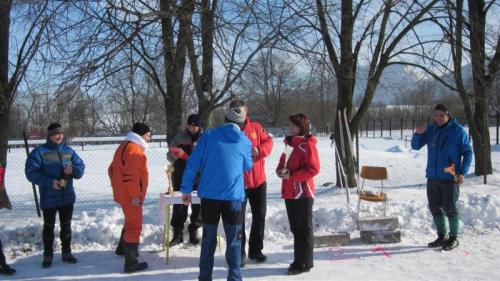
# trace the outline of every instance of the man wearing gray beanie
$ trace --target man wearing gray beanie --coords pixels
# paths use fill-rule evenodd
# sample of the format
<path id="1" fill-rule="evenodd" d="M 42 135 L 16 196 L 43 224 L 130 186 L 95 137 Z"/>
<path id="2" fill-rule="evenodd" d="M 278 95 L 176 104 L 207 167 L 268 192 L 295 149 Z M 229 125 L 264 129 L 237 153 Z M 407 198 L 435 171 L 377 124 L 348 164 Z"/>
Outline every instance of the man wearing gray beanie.
<path id="1" fill-rule="evenodd" d="M 249 202 L 251 208 L 252 220 L 248 242 L 248 258 L 258 263 L 266 262 L 267 256 L 262 253 L 264 246 L 265 220 L 267 208 L 267 183 L 265 171 L 265 158 L 270 155 L 273 145 L 272 139 L 267 133 L 260 123 L 252 120 L 248 117 L 248 108 L 245 102 L 240 99 L 234 99 L 230 104 L 226 118 L 235 121 L 248 138 L 252 144 L 252 154 L 253 168 L 244 174 L 245 192 L 245 199 L 243 205 L 242 239 L 241 254 L 241 267 L 246 266 L 246 245 L 245 216 L 247 201 Z"/>
<path id="2" fill-rule="evenodd" d="M 243 214 L 242 209 L 245 198 L 244 183 L 244 172 L 250 170 L 253 164 L 251 153 L 252 146 L 250 141 L 241 130 L 239 125 L 245 121 L 246 113 L 244 107 L 231 107 L 226 114 L 226 123 L 220 126 L 205 132 L 200 138 L 196 147 L 189 157 L 182 178 L 181 190 L 184 204 L 191 205 L 191 194 L 197 176 L 199 173 L 198 195 L 201 199 L 201 212 L 203 228 L 203 232 L 199 265 L 200 267 L 199 280 L 212 280 L 217 231 L 218 226 L 221 216 L 226 234 L 226 260 L 228 264 L 228 273 L 227 280 L 235 281 L 242 280 L 240 268 L 241 262 L 241 238 Z"/>

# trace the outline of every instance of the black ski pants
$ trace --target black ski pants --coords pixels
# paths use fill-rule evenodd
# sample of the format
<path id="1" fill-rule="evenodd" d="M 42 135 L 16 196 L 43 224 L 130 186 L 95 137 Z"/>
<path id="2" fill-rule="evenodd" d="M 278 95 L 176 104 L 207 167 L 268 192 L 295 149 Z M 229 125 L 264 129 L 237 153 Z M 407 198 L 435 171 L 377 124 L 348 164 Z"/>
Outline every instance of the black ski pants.
<path id="1" fill-rule="evenodd" d="M 314 198 L 301 198 L 299 199 L 285 199 L 286 208 L 291 230 L 294 236 L 294 257 L 293 266 L 296 268 L 313 268 L 313 236 L 312 207 L 314 202 Z"/>
<path id="2" fill-rule="evenodd" d="M 72 233 L 71 228 L 71 224 L 74 204 L 66 206 L 57 208 L 53 208 L 43 209 L 43 215 L 44 223 L 43 230 L 43 234 L 44 256 L 52 256 L 53 254 L 54 231 L 55 227 L 56 214 L 59 213 L 60 228 L 60 236 L 62 247 L 62 253 L 71 253 L 71 237 Z"/>
<path id="3" fill-rule="evenodd" d="M 245 219 L 246 207 L 248 201 L 250 204 L 252 216 L 252 221 L 249 238 L 249 248 L 248 252 L 250 256 L 259 254 L 262 252 L 263 246 L 265 226 L 265 220 L 267 208 L 267 202 L 266 198 L 267 192 L 267 183 L 265 182 L 257 188 L 249 189 L 245 189 L 246 197 L 243 203 L 243 219 L 242 246 L 241 248 L 243 257 L 245 254 L 246 235 L 245 230 Z"/>

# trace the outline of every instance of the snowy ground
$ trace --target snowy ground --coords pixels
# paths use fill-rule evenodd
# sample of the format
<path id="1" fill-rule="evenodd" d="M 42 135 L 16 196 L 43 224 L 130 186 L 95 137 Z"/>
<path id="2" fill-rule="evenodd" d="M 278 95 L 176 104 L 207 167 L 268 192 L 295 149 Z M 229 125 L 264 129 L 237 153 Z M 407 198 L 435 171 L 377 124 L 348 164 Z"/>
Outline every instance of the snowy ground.
<path id="1" fill-rule="evenodd" d="M 403 242 L 396 244 L 364 245 L 360 240 L 354 222 L 357 201 L 353 192 L 350 205 L 345 204 L 345 192 L 325 183 L 336 181 L 331 158 L 332 152 L 328 139 L 321 139 L 318 144 L 323 169 L 315 180 L 318 187 L 314 210 L 315 234 L 322 234 L 338 231 L 350 231 L 351 243 L 346 247 L 315 248 L 315 266 L 310 273 L 297 276 L 286 276 L 286 270 L 293 257 L 293 244 L 283 201 L 280 197 L 280 181 L 273 173 L 279 156 L 283 149 L 282 141 L 277 139 L 273 153 L 267 160 L 268 186 L 268 213 L 266 223 L 265 253 L 269 259 L 265 264 L 254 264 L 250 262 L 242 271 L 244 279 L 253 280 L 474 280 L 498 280 L 500 276 L 499 260 L 500 206 L 500 146 L 493 146 L 494 175 L 488 177 L 489 185 L 482 185 L 482 177 L 468 176 L 466 183 L 462 186 L 459 206 L 462 217 L 462 231 L 459 248 L 448 253 L 426 248 L 426 243 L 436 238 L 426 204 L 424 172 L 426 160 L 426 150 L 412 151 L 406 148 L 404 141 L 361 138 L 361 165 L 375 165 L 388 167 L 388 215 L 399 216 Z M 115 279 L 136 280 L 197 280 L 199 248 L 188 244 L 171 248 L 171 263 L 165 266 L 164 259 L 165 255 L 161 250 L 162 224 L 159 220 L 156 199 L 166 184 L 161 165 L 151 166 L 152 184 L 145 209 L 145 223 L 143 231 L 141 257 L 149 263 L 150 269 L 142 273 L 130 275 L 122 274 L 123 259 L 114 255 L 114 246 L 119 236 L 123 220 L 122 212 L 109 200 L 92 201 L 96 194 L 109 199 L 110 191 L 104 171 L 110 161 L 113 150 L 88 149 L 79 153 L 85 161 L 98 157 L 103 160 L 88 166 L 86 177 L 78 183 L 78 200 L 73 224 L 74 250 L 80 262 L 74 265 L 62 264 L 59 253 L 55 257 L 55 264 L 49 269 L 41 269 L 41 220 L 32 217 L 33 211 L 22 208 L 11 212 L 1 211 L 0 236 L 10 263 L 18 270 L 18 274 L 9 278 L 13 280 L 111 280 Z M 24 157 L 21 150 L 10 154 L 7 184 L 22 180 L 23 173 L 13 173 L 15 165 L 24 165 Z M 223 245 L 216 253 L 214 279 L 224 280 L 227 272 Z M 362 215 L 380 215 L 382 211 L 381 204 L 362 203 Z M 149 158 L 164 159 L 164 148 L 153 148 L 148 152 Z M 29 192 L 14 192 L 11 197 L 24 196 L 29 200 Z M 252 217 L 247 213 L 248 226 Z"/>

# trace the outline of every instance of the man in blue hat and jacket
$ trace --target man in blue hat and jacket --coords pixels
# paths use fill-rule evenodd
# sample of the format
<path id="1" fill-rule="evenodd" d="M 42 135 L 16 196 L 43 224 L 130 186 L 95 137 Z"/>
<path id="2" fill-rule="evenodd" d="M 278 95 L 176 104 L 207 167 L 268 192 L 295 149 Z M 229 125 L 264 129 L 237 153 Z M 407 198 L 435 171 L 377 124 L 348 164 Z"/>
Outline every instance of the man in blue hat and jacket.
<path id="1" fill-rule="evenodd" d="M 83 176 L 85 167 L 84 163 L 73 149 L 63 143 L 64 135 L 64 131 L 61 125 L 57 123 L 51 123 L 48 128 L 48 135 L 46 143 L 34 149 L 30 154 L 26 162 L 25 171 L 28 180 L 38 186 L 40 191 L 40 203 L 43 214 L 44 223 L 43 232 L 44 257 L 42 265 L 45 269 L 52 265 L 53 257 L 53 248 L 55 221 L 56 215 L 59 212 L 60 228 L 60 235 L 62 251 L 62 261 L 73 264 L 78 260 L 71 254 L 71 224 L 73 212 L 73 206 L 76 200 L 75 190 L 73 184 L 73 179 L 79 179 Z"/>
<path id="2" fill-rule="evenodd" d="M 428 244 L 429 248 L 439 247 L 447 251 L 454 249 L 459 245 L 458 237 L 459 227 L 459 215 L 456 203 L 459 197 L 459 187 L 464 181 L 464 175 L 466 175 L 470 167 L 473 154 L 468 135 L 464 128 L 458 124 L 456 120 L 451 118 L 450 110 L 444 104 L 438 104 L 434 109 L 434 118 L 435 122 L 427 128 L 423 127 L 417 128 L 411 143 L 412 149 L 418 150 L 426 144 L 428 149 L 428 160 L 426 172 L 427 182 L 427 195 L 429 207 L 437 232 L 438 238 L 434 241 Z M 449 237 L 447 237 L 447 229 L 445 215 L 448 219 L 449 227 Z"/>
<path id="3" fill-rule="evenodd" d="M 242 205 L 245 199 L 244 182 L 244 173 L 252 168 L 253 162 L 251 152 L 252 144 L 240 127 L 245 121 L 246 114 L 245 107 L 242 106 L 228 109 L 225 119 L 226 123 L 216 128 L 209 130 L 201 136 L 196 147 L 188 159 L 186 168 L 183 175 L 181 187 L 184 204 L 189 205 L 191 201 L 191 195 L 197 173 L 200 173 L 198 189 L 198 194 L 201 199 L 201 209 L 203 228 L 203 233 L 199 266 L 200 266 L 199 280 L 212 280 L 217 230 L 221 216 L 226 236 L 226 258 L 229 268 L 227 279 L 233 281 L 242 280 L 240 268 L 241 264 L 241 245 L 243 214 Z"/>

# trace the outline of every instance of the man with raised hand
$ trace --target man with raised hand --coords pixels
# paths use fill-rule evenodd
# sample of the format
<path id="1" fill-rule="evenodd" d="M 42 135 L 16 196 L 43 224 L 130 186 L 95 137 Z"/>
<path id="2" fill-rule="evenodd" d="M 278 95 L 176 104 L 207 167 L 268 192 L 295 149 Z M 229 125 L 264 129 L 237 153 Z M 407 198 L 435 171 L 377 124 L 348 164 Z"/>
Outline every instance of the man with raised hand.
<path id="1" fill-rule="evenodd" d="M 435 122 L 427 128 L 423 127 L 417 128 L 411 142 L 412 149 L 418 150 L 427 144 L 428 158 L 426 173 L 427 181 L 427 195 L 429 208 L 437 231 L 438 238 L 427 245 L 431 248 L 440 247 L 447 252 L 459 246 L 458 234 L 459 232 L 459 213 L 456 204 L 459 197 L 459 187 L 464 181 L 464 176 L 469 170 L 473 154 L 468 135 L 464 128 L 454 119 L 452 119 L 450 110 L 444 104 L 438 104 L 434 109 L 434 118 Z M 448 218 L 449 228 L 449 238 L 447 235 L 446 221 L 445 216 Z"/>

